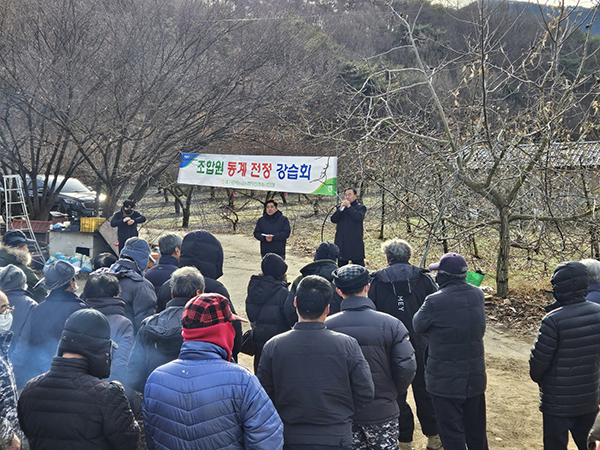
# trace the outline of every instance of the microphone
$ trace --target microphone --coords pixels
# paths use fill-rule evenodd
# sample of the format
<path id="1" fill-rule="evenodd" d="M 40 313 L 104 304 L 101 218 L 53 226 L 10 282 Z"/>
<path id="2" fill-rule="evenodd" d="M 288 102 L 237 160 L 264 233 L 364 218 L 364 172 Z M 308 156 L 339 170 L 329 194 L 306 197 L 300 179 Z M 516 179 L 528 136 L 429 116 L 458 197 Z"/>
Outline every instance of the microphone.
<path id="1" fill-rule="evenodd" d="M 346 206 L 342 206 L 340 209 L 340 212 L 344 211 L 345 207 Z"/>

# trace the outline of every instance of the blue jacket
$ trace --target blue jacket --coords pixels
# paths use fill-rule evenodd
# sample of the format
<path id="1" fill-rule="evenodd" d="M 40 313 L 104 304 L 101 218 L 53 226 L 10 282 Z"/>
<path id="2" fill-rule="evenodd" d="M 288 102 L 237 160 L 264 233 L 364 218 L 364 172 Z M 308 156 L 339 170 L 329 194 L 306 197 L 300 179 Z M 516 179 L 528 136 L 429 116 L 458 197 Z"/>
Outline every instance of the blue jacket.
<path id="1" fill-rule="evenodd" d="M 244 367 L 226 361 L 226 351 L 215 344 L 199 341 L 188 341 L 183 344 L 179 359 L 159 367 L 148 378 L 144 393 L 143 414 L 148 450 L 184 450 L 192 448 L 213 449 L 281 449 L 283 445 L 283 425 L 272 403 L 255 376 Z"/>
<path id="2" fill-rule="evenodd" d="M 588 287 L 588 291 L 586 296 L 586 300 L 596 303 L 600 304 L 600 283 L 590 283 Z"/>
<path id="3" fill-rule="evenodd" d="M 169 280 L 173 272 L 179 268 L 179 261 L 175 257 L 168 255 L 160 256 L 158 264 L 146 271 L 145 278 L 151 282 L 154 285 L 157 296 L 162 285 L 168 280 Z"/>

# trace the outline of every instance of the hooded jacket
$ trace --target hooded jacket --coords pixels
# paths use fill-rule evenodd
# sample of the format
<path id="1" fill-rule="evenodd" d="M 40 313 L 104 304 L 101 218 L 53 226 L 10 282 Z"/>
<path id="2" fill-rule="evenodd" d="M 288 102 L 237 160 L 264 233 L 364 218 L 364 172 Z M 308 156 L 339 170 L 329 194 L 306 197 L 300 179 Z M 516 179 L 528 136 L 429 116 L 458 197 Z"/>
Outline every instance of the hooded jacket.
<path id="1" fill-rule="evenodd" d="M 121 297 L 125 303 L 125 316 L 132 322 L 134 329 L 134 333 L 137 333 L 142 321 L 147 317 L 156 313 L 157 305 L 157 299 L 154 287 L 151 282 L 144 278 L 139 271 L 138 266 L 136 262 L 127 258 L 121 258 L 114 263 L 110 268 L 109 273 L 113 274 L 118 278 L 121 290 Z"/>
<path id="2" fill-rule="evenodd" d="M 427 296 L 437 290 L 437 286 L 426 270 L 405 262 L 391 263 L 385 268 L 371 274 L 371 285 L 368 295 L 375 305 L 377 310 L 391 315 L 401 320 L 408 330 L 412 344 L 416 352 L 423 356 L 427 343 L 427 335 L 415 332 L 412 321 L 414 315 L 419 309 Z"/>
<path id="3" fill-rule="evenodd" d="M 84 359 L 77 359 L 54 357 L 49 371 L 29 382 L 21 394 L 18 404 L 18 415 L 20 424 L 30 443 L 32 450 L 132 450 L 136 449 L 140 431 L 121 386 L 96 378 L 89 374 L 89 363 Z"/>
<path id="4" fill-rule="evenodd" d="M 217 293 L 222 295 L 228 299 L 231 310 L 235 315 L 235 309 L 231 301 L 229 293 L 223 284 L 216 280 L 223 275 L 223 261 L 224 257 L 222 245 L 216 237 L 206 230 L 197 230 L 186 234 L 182 242 L 180 260 L 180 267 L 194 266 L 203 274 L 205 281 L 205 293 Z M 162 312 L 171 298 L 171 289 L 168 279 L 159 290 L 158 299 L 158 307 L 157 312 Z M 242 343 L 242 330 L 241 323 L 237 321 L 233 323 L 236 334 L 232 355 L 232 359 L 236 362 Z"/>
<path id="5" fill-rule="evenodd" d="M 12 355 L 18 345 L 21 338 L 22 332 L 33 310 L 37 307 L 38 303 L 32 298 L 30 293 L 22 289 L 17 289 L 5 291 L 4 292 L 8 298 L 10 305 L 14 308 L 13 313 L 13 321 L 11 329 L 14 335 L 9 350 L 9 354 Z"/>
<path id="6" fill-rule="evenodd" d="M 346 260 L 360 260 L 365 258 L 363 235 L 363 223 L 366 212 L 366 206 L 359 204 L 356 199 L 350 206 L 342 211 L 338 209 L 331 217 L 331 221 L 337 225 L 334 243 L 339 247 L 339 259 Z"/>
<path id="7" fill-rule="evenodd" d="M 338 295 L 332 282 L 333 278 L 332 272 L 339 268 L 334 260 L 324 259 L 322 260 L 317 260 L 303 267 L 300 271 L 301 275 L 296 278 L 292 284 L 287 298 L 284 310 L 289 326 L 292 327 L 298 320 L 296 309 L 293 303 L 296 296 L 298 285 L 303 278 L 309 275 L 317 275 L 326 279 L 332 284 L 333 292 L 332 298 L 330 304 L 330 315 L 340 312 L 342 298 Z"/>
<path id="8" fill-rule="evenodd" d="M 43 301 L 46 295 L 46 290 L 40 286 L 34 290 L 35 285 L 38 283 L 39 279 L 28 265 L 31 263 L 31 255 L 28 251 L 3 245 L 0 245 L 0 267 L 5 267 L 12 264 L 21 269 L 26 275 L 28 289 L 32 292 L 34 299 L 38 302 Z"/>
<path id="9" fill-rule="evenodd" d="M 327 318 L 325 322 L 326 328 L 354 337 L 358 342 L 365 358 L 369 365 L 375 389 L 374 399 L 352 417 L 355 424 L 374 424 L 386 422 L 397 418 L 399 414 L 397 399 L 399 393 L 405 392 L 413 379 L 416 371 L 416 362 L 413 348 L 406 328 L 401 321 L 387 314 L 375 311 L 375 306 L 371 300 L 365 297 L 348 297 L 342 301 L 342 311 Z"/>
<path id="10" fill-rule="evenodd" d="M 109 322 L 111 331 L 111 340 L 117 344 L 117 348 L 112 349 L 112 360 L 109 381 L 117 380 L 124 384 L 127 372 L 127 365 L 134 342 L 133 326 L 130 319 L 125 316 L 125 303 L 122 299 L 113 297 L 105 298 L 100 298 L 92 297 L 85 300 L 87 306 L 104 314 Z"/>
<path id="11" fill-rule="evenodd" d="M 127 384 L 137 391 L 142 393 L 148 376 L 158 367 L 178 358 L 183 342 L 181 321 L 185 304 L 191 299 L 178 297 L 172 299 L 165 310 L 144 320 L 136 337 L 134 346 L 127 366 Z"/>
<path id="12" fill-rule="evenodd" d="M 464 279 L 453 279 L 442 283 L 438 291 L 429 295 L 413 319 L 413 325 L 416 333 L 428 333 L 428 345 L 425 376 L 427 391 L 432 395 L 448 398 L 464 399 L 484 394 L 486 386 L 485 356 L 483 340 L 486 326 L 484 304 L 484 294 L 480 289 L 467 283 Z"/>
<path id="13" fill-rule="evenodd" d="M 547 308 L 550 312 L 544 317 L 530 355 L 530 373 L 532 380 L 540 385 L 540 411 L 555 416 L 578 416 L 598 410 L 600 381 L 600 305 L 585 300 L 588 282 L 586 266 L 577 262 L 569 262 L 558 265 L 551 279 L 556 302 Z"/>
<path id="14" fill-rule="evenodd" d="M 254 343 L 257 348 L 257 353 L 260 354 L 265 343 L 272 337 L 290 329 L 284 314 L 284 307 L 288 294 L 287 282 L 279 280 L 269 275 L 253 275 L 250 280 L 247 291 L 248 293 L 246 300 L 246 314 L 252 325 Z"/>
<path id="15" fill-rule="evenodd" d="M 126 241 L 131 237 L 138 236 L 137 224 L 144 223 L 147 219 L 135 209 L 132 214 L 128 216 L 126 216 L 123 210 L 123 206 L 119 211 L 114 214 L 110 221 L 110 226 L 117 229 L 117 235 L 120 249 L 122 249 Z M 135 224 L 129 225 L 122 221 L 125 217 L 129 217 L 134 220 Z"/>
<path id="16" fill-rule="evenodd" d="M 253 233 L 255 238 L 260 241 L 261 258 L 268 253 L 275 253 L 285 259 L 286 247 L 286 242 L 290 235 L 291 229 L 288 218 L 283 215 L 281 211 L 277 210 L 273 215 L 268 215 L 265 210 L 262 217 L 258 219 Z M 271 242 L 267 242 L 266 237 L 262 234 L 270 234 L 274 236 Z"/>
<path id="17" fill-rule="evenodd" d="M 58 345 L 66 320 L 76 311 L 87 308 L 81 299 L 74 293 L 63 290 L 53 290 L 48 295 L 31 313 L 22 331 L 21 341 L 13 354 L 14 363 L 20 369 L 16 372 L 18 389 L 22 389 L 26 382 L 32 378 L 45 372 L 49 369 L 53 358 L 56 354 Z"/>
<path id="18" fill-rule="evenodd" d="M 242 366 L 226 361 L 226 350 L 212 343 L 200 341 L 188 341 L 183 344 L 179 358 L 156 369 L 149 377 L 144 392 L 143 414 L 148 450 L 174 450 L 191 448 L 214 449 L 276 450 L 283 448 L 282 423 L 276 410 L 255 376 Z"/>

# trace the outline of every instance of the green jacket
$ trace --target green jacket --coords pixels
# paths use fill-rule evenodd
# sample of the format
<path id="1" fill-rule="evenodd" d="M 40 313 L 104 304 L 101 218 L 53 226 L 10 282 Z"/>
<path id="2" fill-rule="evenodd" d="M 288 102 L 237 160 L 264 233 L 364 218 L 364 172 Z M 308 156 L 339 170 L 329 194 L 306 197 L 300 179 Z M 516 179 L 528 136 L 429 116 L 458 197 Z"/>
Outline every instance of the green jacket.
<path id="1" fill-rule="evenodd" d="M 12 247 L 8 247 L 0 244 L 0 267 L 5 267 L 11 264 L 21 269 L 25 273 L 27 281 L 28 290 L 33 294 L 34 298 L 38 303 L 44 300 L 47 291 L 41 287 L 34 290 L 34 286 L 38 283 L 39 279 L 33 271 L 28 265 L 31 261 L 31 256 L 29 252 Z"/>

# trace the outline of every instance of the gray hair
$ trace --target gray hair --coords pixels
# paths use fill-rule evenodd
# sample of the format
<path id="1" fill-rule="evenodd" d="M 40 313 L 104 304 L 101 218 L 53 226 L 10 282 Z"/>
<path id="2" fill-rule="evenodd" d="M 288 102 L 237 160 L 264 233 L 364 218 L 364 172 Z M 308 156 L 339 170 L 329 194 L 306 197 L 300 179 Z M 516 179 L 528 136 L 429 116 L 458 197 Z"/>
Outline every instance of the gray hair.
<path id="1" fill-rule="evenodd" d="M 163 256 L 169 256 L 176 252 L 176 248 L 181 248 L 182 242 L 182 237 L 174 233 L 167 233 L 159 238 L 158 243 L 160 254 Z"/>
<path id="2" fill-rule="evenodd" d="M 173 297 L 191 298 L 197 296 L 197 291 L 204 292 L 205 286 L 205 281 L 203 276 L 197 268 L 189 266 L 175 270 L 172 275 L 170 281 L 171 292 Z"/>
<path id="3" fill-rule="evenodd" d="M 600 283 L 600 261 L 593 259 L 584 259 L 579 262 L 586 266 L 588 274 L 589 283 Z"/>
<path id="4" fill-rule="evenodd" d="M 390 240 L 386 241 L 381 245 L 382 249 L 390 263 L 407 262 L 411 259 L 412 248 L 408 242 L 399 238 L 395 238 Z"/>

